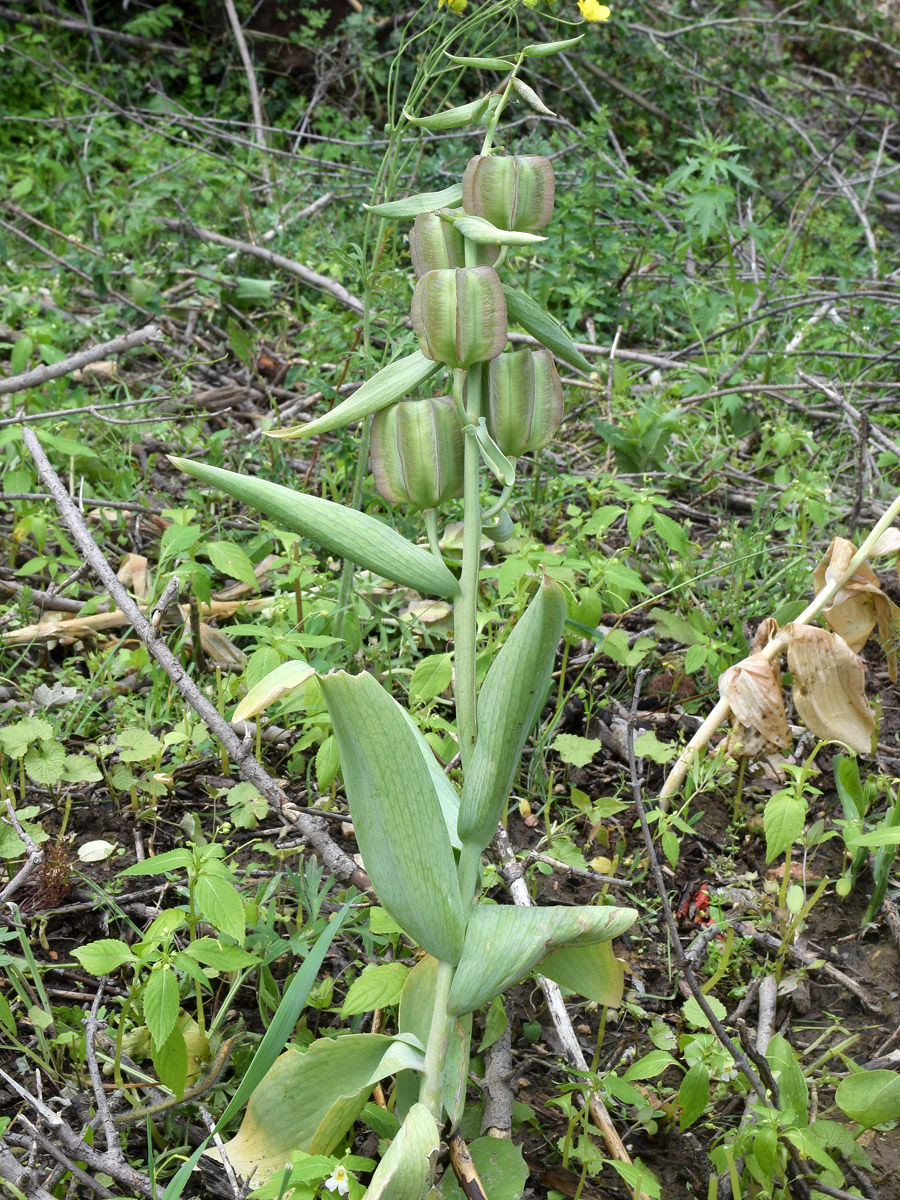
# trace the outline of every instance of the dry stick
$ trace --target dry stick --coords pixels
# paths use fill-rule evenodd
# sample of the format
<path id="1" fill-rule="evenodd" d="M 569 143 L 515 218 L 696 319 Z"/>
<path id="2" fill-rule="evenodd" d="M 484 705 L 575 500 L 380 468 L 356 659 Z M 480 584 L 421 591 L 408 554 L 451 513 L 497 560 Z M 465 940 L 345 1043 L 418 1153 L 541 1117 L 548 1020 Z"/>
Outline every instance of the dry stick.
<path id="1" fill-rule="evenodd" d="M 40 386 L 51 380 L 58 378 L 98 360 L 130 350 L 150 342 L 164 341 L 163 333 L 157 325 L 151 324 L 141 329 L 78 353 L 55 364 L 45 364 L 31 371 L 0 380 L 0 395 L 9 394 Z"/>
<path id="2" fill-rule="evenodd" d="M 85 1029 L 85 1055 L 94 1095 L 98 1118 L 104 1132 L 108 1154 L 122 1161 L 122 1148 L 107 1101 L 96 1053 L 95 1038 L 101 1024 L 98 1018 L 99 1007 L 103 996 L 104 984 L 101 979 L 94 997 L 88 1017 L 83 1022 Z"/>
<path id="3" fill-rule="evenodd" d="M 709 1004 L 686 957 L 678 932 L 647 819 L 634 749 L 633 733 L 642 681 L 647 672 L 638 672 L 629 716 L 627 745 L 632 794 L 641 827 L 651 873 L 661 905 L 663 917 L 669 937 L 669 943 L 679 969 L 693 996 L 721 1044 L 728 1050 L 735 1064 L 745 1077 L 761 1103 L 768 1108 L 770 1103 L 763 1082 L 751 1066 L 747 1057 L 727 1032 Z M 801 1200 L 810 1200 L 810 1192 L 802 1177 L 803 1167 L 795 1148 L 788 1144 L 790 1160 L 788 1164 L 789 1186 L 795 1187 Z"/>
<path id="4" fill-rule="evenodd" d="M 84 405 L 73 408 L 65 408 L 33 414 L 28 417 L 30 423 L 61 418 L 68 418 L 85 413 L 98 416 L 107 410 L 133 407 L 151 404 L 157 404 L 169 400 L 169 396 L 151 396 L 142 398 L 109 403 Z M 0 427 L 21 422 L 21 415 L 0 419 Z M 97 350 L 105 350 L 107 347 L 98 347 Z"/>
<path id="5" fill-rule="evenodd" d="M 260 150 L 260 167 L 265 186 L 264 192 L 266 203 L 271 202 L 271 183 L 267 158 L 266 159 L 267 146 L 262 107 L 254 70 L 244 34 L 233 0 L 224 0 L 226 13 L 235 39 L 247 81 L 253 114 L 254 137 Z"/>
<path id="6" fill-rule="evenodd" d="M 25 863 L 19 871 L 9 881 L 0 893 L 0 904 L 4 903 L 11 898 L 42 862 L 44 857 L 44 852 L 33 840 L 21 824 L 8 797 L 5 802 L 8 817 L 0 820 L 11 824 L 26 848 L 27 858 Z"/>
<path id="7" fill-rule="evenodd" d="M 537 974 L 537 981 L 543 992 L 552 1021 L 570 1066 L 577 1071 L 586 1073 L 590 1070 L 574 1031 L 558 984 Z M 516 859 L 507 832 L 500 826 L 493 840 L 499 870 L 507 885 L 516 905 L 523 907 L 533 906 L 520 864 Z M 604 1104 L 593 1090 L 589 1095 L 588 1106 L 591 1117 L 604 1138 L 610 1156 L 616 1160 L 628 1164 L 632 1161 Z M 643 1192 L 634 1200 L 647 1200 Z"/>
<path id="8" fill-rule="evenodd" d="M 827 584 L 801 614 L 793 620 L 792 625 L 806 625 L 829 605 L 834 597 L 852 577 L 861 564 L 866 561 L 881 534 L 891 526 L 900 511 L 900 496 L 898 496 L 872 529 L 852 559 L 843 575 Z M 681 786 L 696 755 L 709 741 L 712 735 L 729 716 L 731 708 L 727 697 L 722 697 L 676 760 L 659 794 L 660 806 L 665 809 L 669 797 Z M 786 649 L 789 638 L 782 630 L 760 652 L 770 663 Z"/>
<path id="9" fill-rule="evenodd" d="M 140 639 L 173 682 L 184 700 L 190 705 L 220 742 L 241 773 L 269 802 L 274 812 L 296 827 L 330 872 L 343 881 L 352 883 L 363 892 L 371 889 L 369 878 L 330 837 L 322 824 L 304 815 L 251 753 L 249 745 L 239 739 L 211 702 L 200 690 L 162 639 L 156 637 L 147 618 L 116 577 L 115 573 L 95 542 L 62 482 L 51 466 L 33 431 L 23 425 L 23 439 L 38 468 L 39 477 L 53 497 L 59 512 L 87 561 L 106 587 L 117 606 L 126 616 Z"/>
<path id="10" fill-rule="evenodd" d="M 458 1132 L 454 1132 L 448 1137 L 447 1141 L 452 1169 L 467 1200 L 488 1200 L 485 1190 L 467 1145 Z"/>
<path id="11" fill-rule="evenodd" d="M 251 255 L 300 278 L 315 288 L 328 292 L 346 307 L 361 315 L 365 312 L 363 303 L 339 283 L 308 268 L 291 259 L 254 244 L 227 237 L 188 222 L 164 218 L 159 222 L 166 228 L 215 244 L 238 250 L 243 253 Z"/>
<path id="12" fill-rule="evenodd" d="M 27 1195 L 28 1200 L 54 1200 L 50 1192 L 40 1185 L 36 1185 L 31 1182 L 32 1169 L 27 1165 L 23 1166 L 13 1154 L 3 1148 L 3 1143 L 10 1145 L 16 1144 L 11 1136 L 0 1137 L 0 1180 L 4 1180 L 14 1188 L 18 1188 L 21 1193 Z"/>

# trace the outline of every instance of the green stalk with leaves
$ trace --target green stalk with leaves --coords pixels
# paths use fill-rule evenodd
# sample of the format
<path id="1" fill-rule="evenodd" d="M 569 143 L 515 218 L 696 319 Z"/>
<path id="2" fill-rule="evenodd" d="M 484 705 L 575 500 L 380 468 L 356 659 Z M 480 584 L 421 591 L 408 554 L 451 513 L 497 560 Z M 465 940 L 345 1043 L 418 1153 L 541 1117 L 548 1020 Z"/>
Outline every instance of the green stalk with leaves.
<path id="1" fill-rule="evenodd" d="M 430 1187 L 442 1128 L 457 1126 L 465 1104 L 472 1014 L 535 969 L 605 1004 L 616 996 L 620 975 L 607 943 L 634 922 L 635 910 L 608 906 L 525 908 L 479 903 L 481 857 L 502 818 L 526 741 L 546 701 L 567 608 L 563 590 L 548 577 L 536 578 L 533 597 L 476 689 L 478 591 L 483 533 L 502 541 L 513 528 L 505 509 L 515 488 L 517 456 L 549 444 L 562 416 L 562 390 L 552 356 L 579 363 L 582 358 L 566 333 L 528 296 L 498 274 L 518 247 L 539 245 L 554 207 L 554 170 L 546 157 L 495 153 L 494 138 L 509 99 L 516 95 L 540 113 L 549 110 L 519 75 L 529 60 L 567 49 L 574 40 L 525 47 L 515 58 L 449 58 L 459 68 L 503 71 L 504 87 L 469 105 L 405 121 L 428 130 L 485 126 L 483 148 L 452 187 L 371 208 L 383 220 L 413 219 L 410 244 L 417 281 L 410 310 L 419 348 L 386 366 L 328 415 L 279 437 L 305 437 L 371 417 L 371 462 L 378 490 L 389 503 L 410 505 L 422 512 L 427 547 L 406 540 L 375 517 L 270 483 L 193 462 L 174 459 L 189 475 L 267 514 L 328 550 L 400 584 L 453 602 L 456 720 L 463 782 L 460 790 L 447 778 L 414 721 L 370 673 L 333 672 L 317 679 L 332 722 L 357 843 L 381 905 L 425 955 L 403 984 L 396 1035 L 357 1034 L 316 1042 L 304 1055 L 288 1049 L 253 1095 L 240 1131 L 225 1149 L 238 1171 L 256 1169 L 255 1180 L 276 1173 L 292 1155 L 328 1155 L 343 1143 L 376 1082 L 396 1075 L 396 1134 L 368 1184 L 367 1197 L 418 1200 Z M 447 500 L 463 501 L 463 552 L 459 576 L 444 562 L 440 545 L 440 515 Z M 249 717 L 312 673 L 292 662 L 290 679 L 264 679 L 240 705 L 240 717 Z M 506 350 L 511 318 L 546 348 Z"/>

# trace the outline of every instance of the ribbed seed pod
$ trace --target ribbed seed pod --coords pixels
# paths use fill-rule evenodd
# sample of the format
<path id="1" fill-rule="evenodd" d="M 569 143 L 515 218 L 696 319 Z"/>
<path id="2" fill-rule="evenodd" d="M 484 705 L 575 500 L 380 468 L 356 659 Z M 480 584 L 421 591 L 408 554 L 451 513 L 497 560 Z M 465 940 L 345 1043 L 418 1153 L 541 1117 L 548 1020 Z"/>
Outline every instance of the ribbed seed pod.
<path id="1" fill-rule="evenodd" d="M 402 401 L 375 414 L 371 427 L 370 456 L 377 490 L 390 503 L 410 503 L 422 510 L 436 508 L 443 500 L 463 495 L 464 434 L 453 398 L 447 396 L 414 401 Z"/>
<path id="2" fill-rule="evenodd" d="M 490 156 L 478 155 L 469 161 L 463 177 L 463 205 L 467 213 L 482 217 L 501 229 L 532 232 L 543 228 L 552 216 L 555 196 L 554 173 L 550 160 L 542 156 Z"/>
<path id="3" fill-rule="evenodd" d="M 429 270 L 417 281 L 411 305 L 411 318 L 423 355 L 453 368 L 467 369 L 474 363 L 494 358 L 501 353 L 506 343 L 508 333 L 506 303 L 499 277 L 489 266 L 458 269 Z"/>
<path id="4" fill-rule="evenodd" d="M 441 218 L 437 213 L 424 213 L 417 216 L 409 235 L 410 251 L 414 270 L 418 279 L 429 270 L 460 268 L 465 266 L 465 239 L 452 222 Z M 481 244 L 476 247 L 477 265 L 493 266 L 500 254 L 500 247 L 495 244 L 489 245 Z"/>
<path id="5" fill-rule="evenodd" d="M 561 421 L 563 413 L 562 386 L 551 354 L 546 350 L 532 350 L 527 348 L 504 353 L 492 360 L 489 367 L 488 401 L 486 419 L 489 431 L 504 454 L 514 458 L 528 452 L 541 449 L 551 441 Z"/>

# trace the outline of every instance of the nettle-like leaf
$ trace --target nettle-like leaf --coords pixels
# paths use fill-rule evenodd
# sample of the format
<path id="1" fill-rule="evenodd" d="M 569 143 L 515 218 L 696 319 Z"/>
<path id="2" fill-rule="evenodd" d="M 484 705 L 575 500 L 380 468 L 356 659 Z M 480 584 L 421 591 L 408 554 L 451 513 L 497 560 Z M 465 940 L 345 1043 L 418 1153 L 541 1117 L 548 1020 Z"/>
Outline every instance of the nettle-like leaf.
<path id="1" fill-rule="evenodd" d="M 453 573 L 429 551 L 408 541 L 386 524 L 362 512 L 261 479 L 170 456 L 173 464 L 201 482 L 218 489 L 265 514 L 280 526 L 309 538 L 316 544 L 331 553 L 427 595 L 451 598 L 459 593 L 459 584 Z"/>
<path id="2" fill-rule="evenodd" d="M 433 775 L 407 714 L 371 676 L 364 673 L 355 677 L 339 671 L 319 679 L 333 724 L 350 810 L 360 851 L 381 903 L 410 936 L 435 957 L 456 965 L 461 956 L 466 922 L 450 840 Z"/>
<path id="3" fill-rule="evenodd" d="M 578 906 L 568 907 L 524 908 L 508 906 L 479 905 L 473 910 L 466 933 L 465 950 L 454 977 L 448 1007 L 450 1015 L 467 1012 L 479 1007 L 538 967 L 551 952 L 567 947 L 587 946 L 616 937 L 632 925 L 637 918 L 637 911 L 629 908 Z"/>
<path id="4" fill-rule="evenodd" d="M 291 1049 L 279 1056 L 251 1096 L 238 1132 L 223 1148 L 237 1173 L 263 1183 L 273 1172 L 282 1168 L 294 1150 L 317 1154 L 330 1154 L 338 1147 L 358 1115 L 376 1082 L 400 1068 L 409 1069 L 422 1062 L 422 1054 L 409 1044 L 381 1034 L 349 1034 L 335 1040 L 319 1038 L 304 1054 Z M 218 1160 L 218 1151 L 207 1150 L 208 1155 Z"/>
<path id="5" fill-rule="evenodd" d="M 790 639 L 787 652 L 788 665 L 793 677 L 792 696 L 798 716 L 817 737 L 840 742 L 858 753 L 870 753 L 876 720 L 865 696 L 865 668 L 862 661 L 840 636 L 818 627 L 792 624 L 784 628 Z"/>
<path id="6" fill-rule="evenodd" d="M 381 1009 L 398 1002 L 410 969 L 401 963 L 389 962 L 378 964 L 368 964 L 349 987 L 341 1011 L 341 1018 Z"/>

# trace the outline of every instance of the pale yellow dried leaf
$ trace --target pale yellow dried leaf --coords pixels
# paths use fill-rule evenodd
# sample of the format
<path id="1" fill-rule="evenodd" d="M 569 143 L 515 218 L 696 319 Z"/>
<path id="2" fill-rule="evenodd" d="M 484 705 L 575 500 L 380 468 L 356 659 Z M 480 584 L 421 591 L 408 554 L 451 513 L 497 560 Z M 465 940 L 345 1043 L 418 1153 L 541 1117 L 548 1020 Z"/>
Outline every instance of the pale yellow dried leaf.
<path id="1" fill-rule="evenodd" d="M 817 737 L 842 743 L 857 753 L 869 753 L 876 721 L 865 696 L 865 668 L 862 661 L 839 635 L 817 627 L 791 624 L 784 629 L 790 639 L 788 645 L 788 665 L 793 675 L 793 700 L 799 718 Z"/>
<path id="2" fill-rule="evenodd" d="M 900 529 L 894 527 L 890 527 L 883 532 L 877 540 L 870 553 L 872 557 L 878 557 L 893 553 L 900 553 Z"/>
<path id="3" fill-rule="evenodd" d="M 751 645 L 750 650 L 751 656 L 755 655 L 761 652 L 768 643 L 777 635 L 779 628 L 777 621 L 774 618 L 770 617 L 763 620 L 758 627 Z"/>
<path id="4" fill-rule="evenodd" d="M 742 757 L 757 757 L 788 746 L 791 741 L 780 682 L 776 669 L 761 653 L 755 653 L 728 669 L 720 676 L 718 684 L 720 693 L 729 702 L 737 728 L 729 739 L 729 751 Z"/>
<path id="5" fill-rule="evenodd" d="M 246 655 L 220 631 L 205 623 L 201 622 L 199 628 L 201 646 L 208 659 L 215 665 L 234 666 L 243 666 L 246 661 Z"/>
<path id="6" fill-rule="evenodd" d="M 150 577 L 148 561 L 146 557 L 130 552 L 124 559 L 117 573 L 117 578 L 126 588 L 130 589 L 138 600 L 145 600 L 150 592 Z"/>
<path id="7" fill-rule="evenodd" d="M 853 651 L 858 652 L 862 650 L 876 625 L 888 657 L 889 672 L 892 679 L 896 679 L 896 652 L 891 649 L 891 624 L 897 617 L 896 608 L 883 591 L 879 580 L 868 563 L 864 561 L 836 595 L 831 606 L 823 611 L 823 616 L 832 630 L 844 639 Z M 835 538 L 823 559 L 814 570 L 814 584 L 817 595 L 830 581 L 841 577 L 845 573 L 856 550 L 852 543 L 843 538 Z"/>

